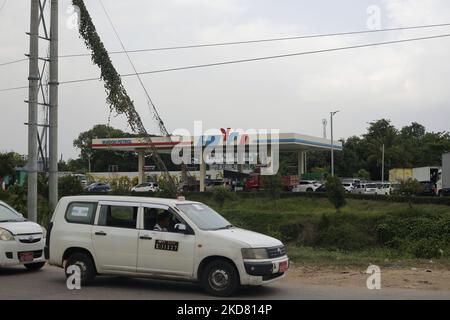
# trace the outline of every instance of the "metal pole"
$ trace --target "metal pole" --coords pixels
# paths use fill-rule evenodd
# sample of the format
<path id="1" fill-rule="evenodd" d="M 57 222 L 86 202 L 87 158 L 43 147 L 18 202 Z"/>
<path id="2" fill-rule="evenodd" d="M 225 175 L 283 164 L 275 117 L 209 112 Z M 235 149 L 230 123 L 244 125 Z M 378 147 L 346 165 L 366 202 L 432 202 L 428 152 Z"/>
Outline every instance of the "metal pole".
<path id="1" fill-rule="evenodd" d="M 334 140 L 333 123 L 333 119 L 334 115 L 338 113 L 340 111 L 333 111 L 335 112 L 330 112 L 330 122 L 331 140 L 331 176 L 334 177 Z"/>
<path id="2" fill-rule="evenodd" d="M 382 147 L 382 181 L 384 184 L 385 178 L 385 144 L 383 144 Z"/>
<path id="3" fill-rule="evenodd" d="M 58 199 L 58 84 L 59 86 L 58 79 L 58 0 L 51 0 L 51 12 L 50 17 L 51 21 L 50 30 L 50 55 L 49 78 L 49 160 L 49 208 L 53 211 L 57 205 Z"/>
<path id="4" fill-rule="evenodd" d="M 331 139 L 331 176 L 334 177 L 334 145 L 333 128 L 333 118 L 334 114 L 332 111 L 330 114 L 330 121 Z"/>
<path id="5" fill-rule="evenodd" d="M 29 106 L 28 115 L 28 161 L 27 165 L 28 177 L 27 207 L 28 213 L 28 219 L 34 222 L 37 222 L 37 189 L 38 143 L 38 129 L 37 125 L 38 105 L 38 85 L 40 76 L 39 71 L 39 0 L 31 0 L 30 24 L 29 57 L 29 95 L 28 102 Z"/>

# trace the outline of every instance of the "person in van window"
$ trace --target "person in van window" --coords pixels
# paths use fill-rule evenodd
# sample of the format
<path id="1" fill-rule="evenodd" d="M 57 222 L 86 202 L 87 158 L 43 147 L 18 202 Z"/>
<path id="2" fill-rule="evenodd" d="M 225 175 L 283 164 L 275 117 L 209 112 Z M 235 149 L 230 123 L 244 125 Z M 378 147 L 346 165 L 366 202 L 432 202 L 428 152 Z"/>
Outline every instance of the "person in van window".
<path id="1" fill-rule="evenodd" d="M 170 215 L 169 213 L 165 211 L 158 216 L 158 221 L 156 225 L 154 226 L 154 230 L 161 231 L 169 231 L 170 223 Z"/>

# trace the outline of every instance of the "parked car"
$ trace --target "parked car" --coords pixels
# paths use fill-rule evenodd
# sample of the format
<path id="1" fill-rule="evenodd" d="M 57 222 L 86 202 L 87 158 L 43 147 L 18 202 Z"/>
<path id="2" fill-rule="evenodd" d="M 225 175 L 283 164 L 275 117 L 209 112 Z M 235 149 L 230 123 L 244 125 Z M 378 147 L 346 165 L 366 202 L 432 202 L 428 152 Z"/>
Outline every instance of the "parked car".
<path id="1" fill-rule="evenodd" d="M 351 183 L 342 183 L 342 185 L 347 193 L 351 193 L 354 188 L 353 184 Z"/>
<path id="2" fill-rule="evenodd" d="M 135 186 L 130 190 L 133 192 L 155 192 L 159 191 L 158 183 L 154 182 L 145 182 L 147 183 L 142 183 Z"/>
<path id="3" fill-rule="evenodd" d="M 364 194 L 372 194 L 374 195 L 378 194 L 378 183 L 367 183 L 365 186 Z"/>
<path id="4" fill-rule="evenodd" d="M 5 266 L 24 265 L 27 269 L 32 271 L 41 269 L 46 264 L 44 253 L 46 229 L 37 224 L 26 220 L 21 214 L 5 203 L 0 201 L 0 266 Z"/>
<path id="5" fill-rule="evenodd" d="M 201 202 L 186 201 L 182 199 L 163 199 L 144 197 L 94 196 L 75 196 L 61 198 L 50 222 L 48 236 L 49 247 L 47 249 L 50 264 L 66 269 L 72 266 L 79 267 L 82 286 L 92 283 L 96 275 L 116 275 L 157 278 L 199 282 L 209 294 L 220 296 L 230 296 L 241 286 L 266 284 L 282 279 L 290 266 L 285 246 L 278 240 L 268 236 L 235 227 L 218 213 Z"/>
<path id="6" fill-rule="evenodd" d="M 365 194 L 366 186 L 366 184 L 364 183 L 359 183 L 361 184 L 357 184 L 352 190 L 351 193 L 356 194 Z"/>
<path id="7" fill-rule="evenodd" d="M 301 180 L 298 185 L 291 190 L 294 192 L 313 192 L 322 185 L 316 181 L 312 180 Z"/>
<path id="8" fill-rule="evenodd" d="M 315 192 L 320 193 L 326 193 L 327 191 L 326 185 L 324 184 L 322 185 L 315 190 Z"/>
<path id="9" fill-rule="evenodd" d="M 96 182 L 91 184 L 87 187 L 87 191 L 90 192 L 109 192 L 111 189 L 110 185 L 108 183 Z"/>
<path id="10" fill-rule="evenodd" d="M 417 193 L 418 196 L 435 196 L 436 194 L 436 185 L 432 182 L 420 182 L 421 188 L 420 192 Z"/>

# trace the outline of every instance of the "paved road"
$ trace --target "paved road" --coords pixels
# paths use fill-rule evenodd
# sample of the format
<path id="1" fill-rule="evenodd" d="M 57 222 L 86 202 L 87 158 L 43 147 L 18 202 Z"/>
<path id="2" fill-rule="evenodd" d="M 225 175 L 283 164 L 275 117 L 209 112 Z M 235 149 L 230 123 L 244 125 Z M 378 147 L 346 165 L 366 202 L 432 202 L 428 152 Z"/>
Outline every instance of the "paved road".
<path id="1" fill-rule="evenodd" d="M 214 299 L 203 293 L 202 289 L 194 284 L 151 280 L 147 279 L 134 279 L 119 277 L 98 277 L 94 285 L 80 290 L 69 291 L 66 287 L 64 272 L 60 269 L 48 266 L 38 272 L 28 272 L 23 267 L 0 269 L 0 299 L 71 299 L 75 300 L 82 299 L 163 299 L 167 300 Z M 342 288 L 327 286 L 304 285 L 298 282 L 294 283 L 284 280 L 265 287 L 245 288 L 234 298 L 243 299 L 256 299 L 260 300 L 269 299 L 291 299 L 310 300 L 333 299 L 442 299 L 450 300 L 450 291 L 429 291 L 384 289 L 377 291 L 372 291 L 364 289 Z"/>

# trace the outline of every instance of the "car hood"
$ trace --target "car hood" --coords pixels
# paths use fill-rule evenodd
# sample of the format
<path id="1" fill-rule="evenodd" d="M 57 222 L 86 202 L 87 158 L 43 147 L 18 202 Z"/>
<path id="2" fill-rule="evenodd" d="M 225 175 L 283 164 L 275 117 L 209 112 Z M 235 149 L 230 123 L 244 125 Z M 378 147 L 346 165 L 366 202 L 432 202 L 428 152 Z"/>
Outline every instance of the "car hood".
<path id="1" fill-rule="evenodd" d="M 229 229 L 225 229 L 221 230 L 209 231 L 223 238 L 224 238 L 241 242 L 246 244 L 253 248 L 270 247 L 278 246 L 282 245 L 282 242 L 272 237 L 267 236 L 262 234 L 247 230 L 239 228 L 233 228 Z"/>
<path id="2" fill-rule="evenodd" d="M 33 222 L 27 221 L 23 222 L 12 222 L 0 223 L 0 227 L 9 231 L 15 235 L 25 234 L 38 233 L 42 233 L 43 231 L 41 226 Z"/>

